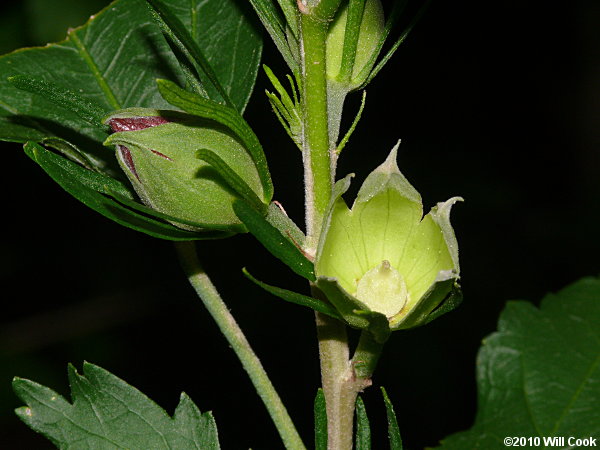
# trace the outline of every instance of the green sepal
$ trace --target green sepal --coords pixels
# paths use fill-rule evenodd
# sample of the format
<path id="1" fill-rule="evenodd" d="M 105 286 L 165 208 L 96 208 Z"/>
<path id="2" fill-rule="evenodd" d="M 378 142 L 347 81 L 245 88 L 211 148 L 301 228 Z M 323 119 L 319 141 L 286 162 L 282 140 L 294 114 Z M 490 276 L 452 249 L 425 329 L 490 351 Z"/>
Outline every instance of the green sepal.
<path id="1" fill-rule="evenodd" d="M 327 450 L 328 444 L 328 428 L 326 404 L 325 396 L 322 388 L 319 388 L 315 397 L 314 404 L 314 426 L 315 450 Z"/>
<path id="2" fill-rule="evenodd" d="M 105 194 L 109 195 L 120 203 L 133 210 L 138 211 L 146 215 L 172 223 L 176 223 L 184 225 L 193 229 L 203 230 L 198 232 L 205 239 L 218 239 L 232 236 L 238 232 L 247 230 L 238 227 L 224 226 L 220 227 L 210 224 L 201 223 L 187 220 L 157 211 L 142 204 L 137 201 L 124 197 L 113 191 L 108 190 Z"/>
<path id="3" fill-rule="evenodd" d="M 104 108 L 83 97 L 71 90 L 50 82 L 33 77 L 24 75 L 16 75 L 8 78 L 9 83 L 24 91 L 39 95 L 50 101 L 56 105 L 66 109 L 72 111 L 85 121 L 93 126 L 107 132 L 107 128 L 103 123 L 101 118 L 109 112 Z"/>
<path id="4" fill-rule="evenodd" d="M 237 199 L 233 204 L 233 208 L 237 216 L 246 227 L 263 245 L 268 251 L 283 262 L 297 274 L 311 281 L 315 281 L 314 269 L 314 265 L 291 240 L 265 218 L 264 215 L 257 211 L 245 202 Z"/>
<path id="5" fill-rule="evenodd" d="M 354 328 L 367 330 L 372 334 L 374 339 L 379 343 L 384 343 L 388 339 L 391 332 L 388 320 L 384 314 L 370 310 L 366 305 L 344 290 L 335 278 L 319 277 L 316 282 L 316 286 L 325 294 L 327 298 L 335 307 L 347 324 Z"/>
<path id="6" fill-rule="evenodd" d="M 462 295 L 459 287 L 456 281 L 456 274 L 449 272 L 438 279 L 412 308 L 408 314 L 402 317 L 399 321 L 395 322 L 394 318 L 390 319 L 390 326 L 392 330 L 407 329 L 423 325 L 430 322 L 436 318 L 456 308 L 462 302 Z M 436 308 L 440 309 L 439 313 Z"/>
<path id="7" fill-rule="evenodd" d="M 323 301 L 301 294 L 288 290 L 270 285 L 260 281 L 255 278 L 244 268 L 242 271 L 246 277 L 266 291 L 284 300 L 301 306 L 305 306 L 336 319 L 341 320 L 342 319 L 338 312 L 331 306 Z"/>
<path id="8" fill-rule="evenodd" d="M 136 212 L 124 206 L 119 202 L 109 197 L 116 193 L 123 198 L 131 198 L 131 191 L 118 181 L 96 172 L 89 171 L 76 163 L 45 149 L 36 143 L 29 142 L 24 145 L 25 153 L 34 161 L 55 181 L 67 192 L 87 206 L 119 224 L 158 238 L 176 241 L 182 241 L 222 237 L 212 233 L 208 234 L 194 233 L 180 229 L 170 224 Z"/>
<path id="9" fill-rule="evenodd" d="M 371 450 L 371 430 L 369 421 L 364 403 L 360 395 L 357 395 L 355 411 L 356 413 L 356 423 L 355 450 Z"/>
<path id="10" fill-rule="evenodd" d="M 220 157 L 213 151 L 206 149 L 199 149 L 196 153 L 198 158 L 206 162 L 214 169 L 218 172 L 218 173 L 230 187 L 255 208 L 263 214 L 267 213 L 268 204 L 263 203 L 256 194 L 240 176 Z"/>
<path id="11" fill-rule="evenodd" d="M 388 425 L 388 434 L 390 446 L 390 450 L 403 450 L 403 445 L 399 428 L 397 421 L 396 415 L 394 411 L 393 406 L 384 387 L 382 385 L 381 389 L 384 402 L 386 408 L 386 412 Z"/>
<path id="12" fill-rule="evenodd" d="M 273 194 L 273 186 L 266 158 L 261 145 L 256 135 L 248 124 L 236 110 L 206 99 L 198 95 L 184 90 L 169 80 L 157 80 L 158 90 L 166 101 L 190 114 L 207 119 L 213 120 L 230 129 L 242 142 L 253 160 L 261 180 L 264 194 L 264 201 L 267 203 L 271 201 Z"/>
<path id="13" fill-rule="evenodd" d="M 235 107 L 216 76 L 210 64 L 200 48 L 187 29 L 181 22 L 177 16 L 160 0 L 145 0 L 147 3 L 156 22 L 163 32 L 177 47 L 186 57 L 197 73 L 199 81 L 210 99 L 218 102 L 223 101 L 230 107 Z"/>

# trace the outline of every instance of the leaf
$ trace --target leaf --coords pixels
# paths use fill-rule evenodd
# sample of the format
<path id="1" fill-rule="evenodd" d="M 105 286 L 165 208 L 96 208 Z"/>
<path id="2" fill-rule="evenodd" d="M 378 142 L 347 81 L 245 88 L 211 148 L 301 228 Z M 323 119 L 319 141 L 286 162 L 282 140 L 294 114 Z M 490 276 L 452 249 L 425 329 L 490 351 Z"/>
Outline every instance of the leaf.
<path id="1" fill-rule="evenodd" d="M 147 8 L 138 0 L 117 0 L 95 16 L 85 25 L 70 31 L 66 40 L 40 48 L 21 49 L 0 58 L 0 139 L 22 142 L 50 137 L 60 137 L 103 160 L 114 162 L 114 155 L 100 146 L 108 134 L 88 123 L 72 110 L 60 107 L 37 94 L 25 93 L 6 80 L 12 76 L 29 76 L 66 90 L 72 90 L 82 99 L 108 111 L 134 106 L 139 107 L 164 108 L 169 106 L 158 93 L 155 78 L 167 78 L 185 83 L 185 76 L 180 73 L 177 61 Z M 245 104 L 252 90 L 258 69 L 261 44 L 259 36 L 244 16 L 234 0 L 169 0 L 168 4 L 187 28 L 192 27 L 208 61 L 226 90 L 238 92 L 237 105 Z M 234 56 L 222 46 L 239 43 Z M 205 24 L 211 24 L 211 30 L 199 29 Z M 214 27 L 219 27 L 219 33 L 214 33 Z"/>
<path id="2" fill-rule="evenodd" d="M 234 210 L 238 217 L 252 234 L 259 240 L 268 251 L 287 265 L 297 274 L 311 281 L 315 281 L 314 268 L 313 263 L 307 258 L 295 244 L 282 234 L 282 232 L 268 222 L 265 217 L 244 202 L 238 200 L 233 203 Z"/>
<path id="3" fill-rule="evenodd" d="M 248 102 L 254 86 L 259 68 L 262 54 L 262 40 L 260 27 L 253 18 L 251 10 L 242 2 L 235 0 L 162 0 L 163 4 L 169 8 L 182 23 L 189 32 L 206 58 L 217 79 L 238 111 L 243 112 Z"/>
<path id="4" fill-rule="evenodd" d="M 388 425 L 388 434 L 390 445 L 390 450 L 402 450 L 403 446 L 401 436 L 393 406 L 388 396 L 386 391 L 382 385 L 381 389 L 383 397 L 386 410 Z"/>
<path id="5" fill-rule="evenodd" d="M 543 440 L 550 437 L 574 437 L 581 438 L 600 435 L 600 333 L 600 279 L 586 278 L 572 284 L 556 294 L 549 294 L 543 299 L 539 308 L 528 302 L 520 301 L 509 302 L 501 314 L 497 331 L 485 339 L 477 357 L 478 410 L 474 425 L 470 430 L 455 434 L 443 440 L 441 449 L 481 448 L 490 449 L 506 448 L 502 438 L 512 436 L 539 437 L 544 446 L 552 446 Z"/>
<path id="6" fill-rule="evenodd" d="M 90 171 L 69 160 L 51 152 L 34 143 L 26 143 L 25 148 L 26 154 L 42 167 L 46 173 L 66 191 L 84 204 L 110 219 L 129 228 L 160 238 L 170 240 L 183 240 L 206 239 L 225 237 L 230 234 L 215 232 L 195 233 L 179 229 L 172 225 L 138 213 L 122 205 L 123 200 L 119 203 L 106 195 L 116 195 L 123 199 L 131 199 L 132 194 L 126 187 L 116 180 L 96 172 Z"/>
<path id="7" fill-rule="evenodd" d="M 361 397 L 357 395 L 356 404 L 356 444 L 355 446 L 356 450 L 371 450 L 371 433 L 369 421 L 363 401 Z"/>
<path id="8" fill-rule="evenodd" d="M 193 38 L 191 34 L 183 24 L 161 0 L 146 0 L 150 7 L 155 20 L 163 32 L 177 47 L 185 56 L 190 64 L 193 66 L 199 78 L 198 78 L 209 99 L 219 102 L 223 102 L 229 106 L 233 107 L 233 104 L 225 90 L 217 78 L 203 52 Z M 185 63 L 181 64 L 186 67 Z"/>
<path id="9" fill-rule="evenodd" d="M 215 421 L 210 412 L 202 413 L 186 394 L 182 392 L 179 404 L 172 418 L 159 406 L 135 388 L 103 369 L 90 363 L 83 363 L 83 375 L 78 374 L 73 366 L 69 365 L 69 379 L 71 388 L 72 404 L 51 389 L 29 380 L 18 378 L 13 379 L 13 391 L 28 405 L 15 410 L 19 418 L 34 430 L 44 435 L 60 448 L 123 448 L 144 450 L 149 449 L 183 449 L 216 450 L 220 448 Z"/>
<path id="10" fill-rule="evenodd" d="M 75 112 L 79 117 L 91 125 L 100 129 L 106 131 L 106 127 L 101 119 L 110 111 L 82 97 L 72 90 L 64 88 L 53 83 L 27 76 L 19 75 L 19 76 L 8 77 L 8 81 L 21 90 L 40 95 L 56 105 Z"/>
<path id="11" fill-rule="evenodd" d="M 289 302 L 308 307 L 316 311 L 320 312 L 336 319 L 341 320 L 341 317 L 333 307 L 323 301 L 288 290 L 269 285 L 256 279 L 245 269 L 245 268 L 242 269 L 245 276 L 253 282 L 268 292 L 280 298 Z"/>
<path id="12" fill-rule="evenodd" d="M 314 403 L 315 436 L 315 450 L 327 450 L 328 442 L 327 415 L 325 397 L 322 389 L 319 387 Z"/>

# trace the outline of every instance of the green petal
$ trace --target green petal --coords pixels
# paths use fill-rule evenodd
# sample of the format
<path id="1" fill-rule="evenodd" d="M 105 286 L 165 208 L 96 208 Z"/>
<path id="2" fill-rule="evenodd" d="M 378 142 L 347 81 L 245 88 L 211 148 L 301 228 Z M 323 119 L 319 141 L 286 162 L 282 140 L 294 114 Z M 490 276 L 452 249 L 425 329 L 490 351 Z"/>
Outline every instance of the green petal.
<path id="1" fill-rule="evenodd" d="M 422 208 L 420 196 L 400 172 L 396 163 L 397 145 L 391 152 L 386 161 L 371 173 L 363 184 L 351 211 L 340 197 L 350 184 L 347 178 L 335 184 L 340 186 L 325 221 L 317 258 L 317 274 L 338 279 L 341 285 L 350 293 L 356 293 L 358 280 L 368 271 L 379 265 L 385 260 L 390 261 L 395 268 L 406 250 L 408 242 L 422 216 Z"/>

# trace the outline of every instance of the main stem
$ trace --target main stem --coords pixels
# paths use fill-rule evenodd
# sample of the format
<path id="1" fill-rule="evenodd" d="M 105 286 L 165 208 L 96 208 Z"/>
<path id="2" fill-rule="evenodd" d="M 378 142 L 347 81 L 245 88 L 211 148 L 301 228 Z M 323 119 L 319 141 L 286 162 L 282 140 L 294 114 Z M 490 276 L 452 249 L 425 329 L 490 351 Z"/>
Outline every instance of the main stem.
<path id="1" fill-rule="evenodd" d="M 303 154 L 305 173 L 305 191 L 307 238 L 308 250 L 314 252 L 320 233 L 323 217 L 330 199 L 333 180 L 329 147 L 327 104 L 326 51 L 325 43 L 327 38 L 328 22 L 320 20 L 309 14 L 301 14 L 301 19 L 303 58 L 303 119 L 304 125 Z"/>
<path id="2" fill-rule="evenodd" d="M 286 448 L 294 450 L 305 450 L 305 447 L 287 411 L 258 358 L 252 349 L 245 336 L 209 278 L 200 265 L 193 242 L 183 242 L 175 244 L 177 249 L 182 266 L 190 282 L 239 359 L 250 378 L 257 392 L 263 401 L 275 425 Z"/>
<path id="3" fill-rule="evenodd" d="M 326 69 L 326 39 L 330 17 L 318 15 L 318 10 L 302 11 L 300 20 L 302 37 L 304 136 L 303 154 L 305 174 L 306 200 L 307 250 L 310 254 L 315 252 L 323 222 L 323 218 L 330 201 L 334 172 L 331 162 L 328 122 L 328 99 Z M 350 358 L 346 326 L 337 320 L 316 312 L 316 320 L 320 354 L 322 385 L 326 402 L 328 422 L 328 449 L 333 450 L 348 450 L 352 449 L 353 433 L 353 418 L 357 393 L 366 386 L 362 379 L 357 379 Z M 331 6 L 331 15 L 335 10 L 335 0 L 327 0 L 327 6 Z M 321 295 L 317 288 L 313 286 L 313 295 Z"/>

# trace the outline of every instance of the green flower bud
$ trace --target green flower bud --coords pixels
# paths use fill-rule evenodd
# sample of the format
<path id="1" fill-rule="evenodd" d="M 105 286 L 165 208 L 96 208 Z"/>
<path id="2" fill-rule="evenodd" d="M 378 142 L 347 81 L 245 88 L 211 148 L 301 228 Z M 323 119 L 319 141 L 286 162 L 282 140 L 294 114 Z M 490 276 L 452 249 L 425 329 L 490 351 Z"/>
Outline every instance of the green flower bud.
<path id="1" fill-rule="evenodd" d="M 366 0 L 359 29 L 347 30 L 347 25 L 349 2 L 345 1 L 338 11 L 330 27 L 326 43 L 326 65 L 328 78 L 333 80 L 337 79 L 341 69 L 345 36 L 346 32 L 358 33 L 358 39 L 352 72 L 349 79 L 352 89 L 357 87 L 365 80 L 357 80 L 358 75 L 368 66 L 372 67 L 374 54 L 379 48 L 379 42 L 383 38 L 385 26 L 383 8 L 380 0 Z"/>
<path id="2" fill-rule="evenodd" d="M 199 149 L 208 149 L 216 154 L 235 171 L 240 178 L 253 190 L 260 199 L 264 197 L 263 190 L 256 166 L 250 154 L 229 130 L 219 124 L 194 116 L 172 111 L 162 111 L 138 108 L 131 108 L 114 113 L 105 120 L 115 132 L 105 141 L 105 145 L 116 145 L 118 160 L 140 198 L 147 206 L 177 219 L 181 219 L 183 223 L 173 222 L 176 226 L 190 230 L 215 229 L 245 231 L 243 226 L 231 207 L 236 195 L 214 169 L 195 155 Z M 192 227 L 189 223 L 198 224 Z"/>
<path id="3" fill-rule="evenodd" d="M 363 183 L 351 210 L 340 196 L 349 188 L 349 176 L 335 184 L 333 200 L 326 215 L 316 258 L 315 269 L 317 284 L 349 324 L 361 328 L 372 328 L 376 318 L 380 340 L 386 340 L 386 330 L 381 328 L 381 317 L 385 316 L 389 330 L 408 328 L 423 324 L 437 316 L 434 312 L 453 294 L 457 293 L 459 273 L 458 248 L 449 217 L 452 205 L 462 198 L 456 197 L 435 206 L 424 218 L 421 197 L 400 172 L 396 163 L 397 145 L 383 164 L 373 171 Z"/>

